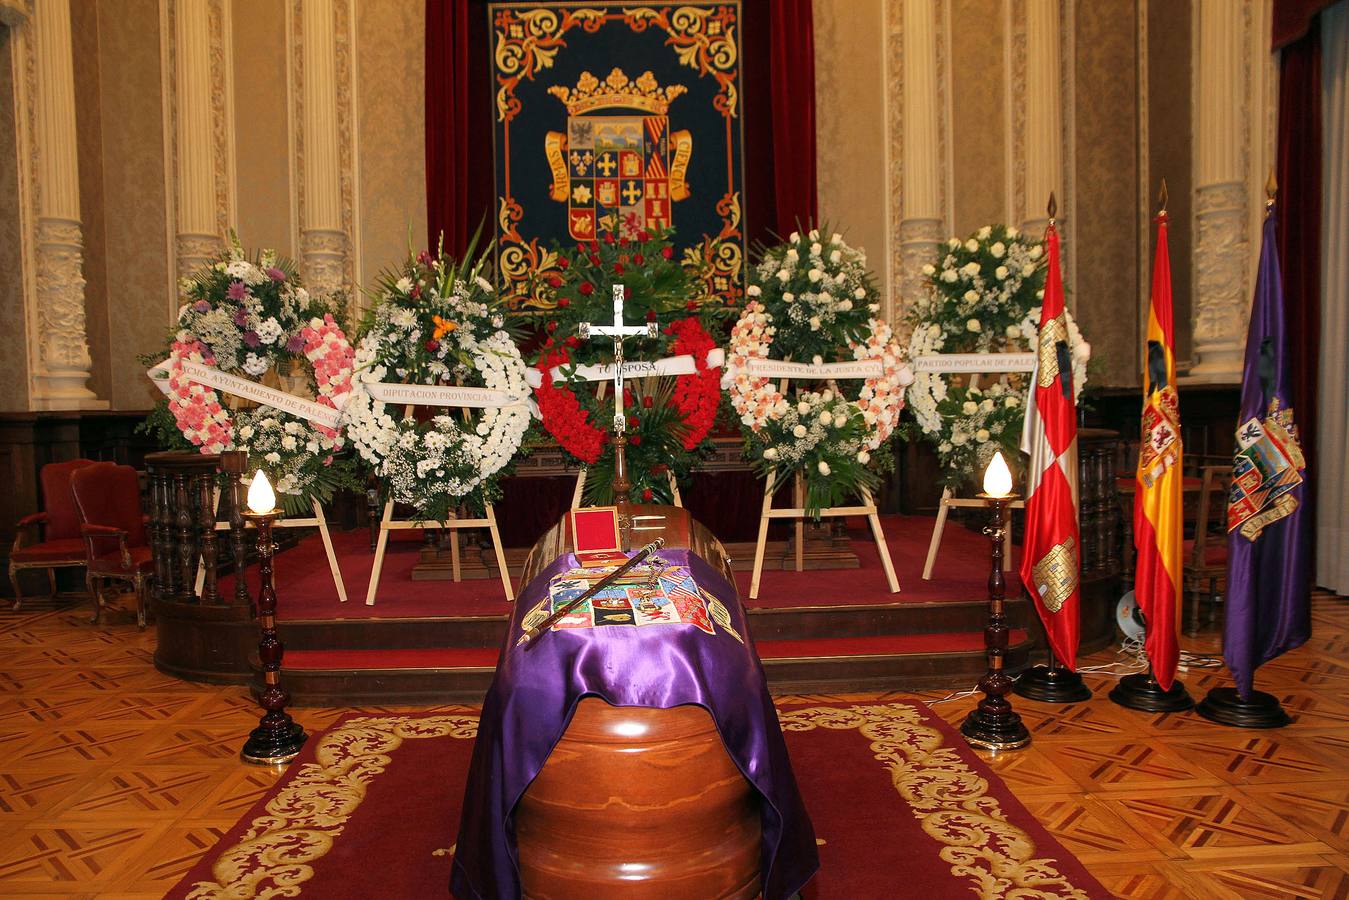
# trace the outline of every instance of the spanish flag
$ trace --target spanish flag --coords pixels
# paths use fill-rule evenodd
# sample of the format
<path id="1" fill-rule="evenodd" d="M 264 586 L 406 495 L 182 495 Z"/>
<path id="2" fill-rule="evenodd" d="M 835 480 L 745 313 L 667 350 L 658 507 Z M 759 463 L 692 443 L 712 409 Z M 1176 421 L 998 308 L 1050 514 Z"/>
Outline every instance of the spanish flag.
<path id="1" fill-rule="evenodd" d="M 1144 398 L 1134 508 L 1134 537 L 1137 553 L 1135 596 L 1146 621 L 1146 652 L 1156 679 L 1163 691 L 1171 690 L 1178 660 L 1178 619 L 1182 577 L 1182 447 L 1175 380 L 1173 315 L 1166 214 L 1164 210 L 1157 216 L 1158 233 L 1143 370 Z"/>

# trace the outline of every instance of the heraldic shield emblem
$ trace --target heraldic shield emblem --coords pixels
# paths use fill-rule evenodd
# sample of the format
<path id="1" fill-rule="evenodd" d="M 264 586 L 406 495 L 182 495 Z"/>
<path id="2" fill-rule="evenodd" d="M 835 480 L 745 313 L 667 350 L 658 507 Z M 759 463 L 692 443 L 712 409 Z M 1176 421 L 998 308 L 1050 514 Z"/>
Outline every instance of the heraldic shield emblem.
<path id="1" fill-rule="evenodd" d="M 492 36 L 494 200 L 495 259 L 502 300 L 518 311 L 547 311 L 557 302 L 548 284 L 559 274 L 559 250 L 606 237 L 633 237 L 641 230 L 668 235 L 681 264 L 700 279 L 703 293 L 733 305 L 744 301 L 746 256 L 741 49 L 742 16 L 739 0 L 645 0 L 640 5 L 586 0 L 491 0 L 486 4 Z"/>
<path id="2" fill-rule="evenodd" d="M 563 102 L 568 111 L 567 133 L 549 132 L 545 139 L 545 151 L 552 174 L 551 199 L 568 204 L 568 234 L 576 241 L 589 241 L 599 232 L 613 232 L 632 238 L 642 229 L 667 229 L 673 226 L 672 205 L 691 195 L 685 176 L 692 153 L 692 136 L 687 130 L 671 133 L 667 112 L 672 101 L 687 91 L 681 84 L 661 89 L 650 70 L 633 80 L 617 67 L 602 81 L 585 71 L 574 88 L 554 86 L 548 92 Z"/>

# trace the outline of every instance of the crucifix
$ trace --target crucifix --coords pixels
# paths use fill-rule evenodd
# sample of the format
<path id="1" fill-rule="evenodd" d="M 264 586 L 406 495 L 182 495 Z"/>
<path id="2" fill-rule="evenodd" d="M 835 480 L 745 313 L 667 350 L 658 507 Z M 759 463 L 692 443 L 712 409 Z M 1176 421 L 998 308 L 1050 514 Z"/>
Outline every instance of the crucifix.
<path id="1" fill-rule="evenodd" d="M 644 335 L 651 338 L 658 337 L 658 325 L 654 321 L 642 326 L 626 326 L 623 321 L 625 297 L 625 285 L 615 283 L 612 288 L 613 306 L 613 325 L 596 325 L 588 322 L 580 324 L 578 330 L 580 339 L 589 339 L 592 335 L 612 337 L 614 349 L 614 412 L 612 441 L 615 453 L 614 474 L 611 487 L 616 502 L 625 498 L 631 487 L 626 468 L 626 417 L 623 406 L 623 366 L 624 362 L 623 341 L 624 337 Z"/>

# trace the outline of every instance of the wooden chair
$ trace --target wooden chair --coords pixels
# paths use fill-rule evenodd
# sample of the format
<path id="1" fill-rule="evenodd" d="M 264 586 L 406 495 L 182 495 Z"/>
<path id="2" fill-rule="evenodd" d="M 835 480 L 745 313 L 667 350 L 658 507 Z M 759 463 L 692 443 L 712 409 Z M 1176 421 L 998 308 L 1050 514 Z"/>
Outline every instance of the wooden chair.
<path id="1" fill-rule="evenodd" d="M 1207 465 L 1202 467 L 1201 484 L 1194 526 L 1194 536 L 1184 542 L 1183 554 L 1185 561 L 1183 573 L 1184 589 L 1189 597 L 1189 630 L 1193 633 L 1200 625 L 1201 599 L 1205 594 L 1211 598 L 1216 597 L 1218 581 L 1226 577 L 1228 552 L 1226 522 L 1226 499 L 1229 493 L 1233 469 L 1231 465 Z"/>
<path id="2" fill-rule="evenodd" d="M 71 478 L 71 490 L 82 521 L 81 531 L 86 547 L 86 580 L 94 605 L 93 624 L 99 622 L 104 604 L 100 588 L 109 581 L 130 581 L 137 598 L 137 621 L 139 628 L 145 629 L 147 589 L 154 567 L 151 548 L 147 541 L 144 515 L 141 508 L 139 476 L 134 467 L 103 463 L 79 469 Z"/>
<path id="3" fill-rule="evenodd" d="M 13 610 L 19 610 L 23 598 L 18 573 L 23 569 L 46 568 L 51 596 L 55 597 L 57 590 L 55 572 L 57 568 L 83 567 L 86 563 L 85 547 L 80 533 L 80 520 L 70 489 L 72 474 L 83 467 L 94 465 L 94 461 L 85 458 L 43 465 L 40 476 L 44 510 L 24 517 L 17 524 L 15 541 L 10 555 L 9 578 L 14 591 Z"/>

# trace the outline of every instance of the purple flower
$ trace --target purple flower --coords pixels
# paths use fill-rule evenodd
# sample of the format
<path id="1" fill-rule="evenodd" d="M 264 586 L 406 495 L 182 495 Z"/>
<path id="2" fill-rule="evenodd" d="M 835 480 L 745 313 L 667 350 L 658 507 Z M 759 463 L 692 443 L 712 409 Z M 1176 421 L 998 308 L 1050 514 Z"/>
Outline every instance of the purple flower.
<path id="1" fill-rule="evenodd" d="M 232 281 L 227 290 L 227 294 L 229 298 L 236 301 L 240 301 L 244 299 L 246 295 L 246 288 L 242 281 Z"/>
<path id="2" fill-rule="evenodd" d="M 243 336 L 243 340 L 246 345 L 251 348 L 257 348 L 261 342 L 260 338 L 257 332 L 253 330 L 247 330 Z"/>
<path id="3" fill-rule="evenodd" d="M 277 282 L 284 282 L 286 279 L 286 275 L 283 271 L 276 267 L 271 267 L 266 270 L 266 274 L 273 280 Z"/>
<path id="4" fill-rule="evenodd" d="M 210 311 L 210 304 L 204 300 L 200 300 L 193 304 L 193 310 L 199 313 L 205 313 Z"/>
<path id="5" fill-rule="evenodd" d="M 287 351 L 293 353 L 300 353 L 304 348 L 305 344 L 305 340 L 302 334 L 297 333 L 291 336 L 288 340 L 286 346 Z"/>
<path id="6" fill-rule="evenodd" d="M 424 266 L 430 266 L 432 263 L 432 258 L 427 250 L 421 250 L 417 256 L 417 262 Z"/>
<path id="7" fill-rule="evenodd" d="M 243 307 L 239 307 L 236 311 L 233 317 L 233 321 L 236 326 L 242 327 L 247 323 L 248 315 L 247 310 Z"/>

